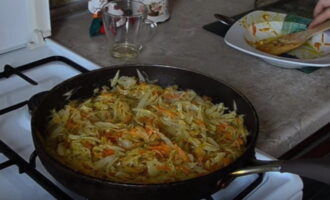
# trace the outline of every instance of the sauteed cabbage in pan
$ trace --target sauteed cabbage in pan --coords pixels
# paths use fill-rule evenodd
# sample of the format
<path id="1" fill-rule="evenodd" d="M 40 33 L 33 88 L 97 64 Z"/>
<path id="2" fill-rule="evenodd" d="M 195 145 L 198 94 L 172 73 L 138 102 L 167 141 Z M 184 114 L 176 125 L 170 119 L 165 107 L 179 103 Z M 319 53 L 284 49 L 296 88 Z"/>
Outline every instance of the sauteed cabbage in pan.
<path id="1" fill-rule="evenodd" d="M 163 88 L 155 84 L 139 81 L 134 77 L 120 76 L 118 72 L 109 85 L 96 90 L 94 96 L 83 101 L 72 101 L 59 111 L 53 110 L 47 130 L 48 134 L 46 142 L 48 152 L 59 161 L 68 167 L 74 170 L 90 176 L 119 182 L 132 183 L 162 183 L 183 180 L 207 174 L 228 165 L 241 155 L 245 150 L 246 139 L 248 132 L 243 124 L 243 116 L 227 109 L 223 103 L 213 104 L 209 97 L 197 95 L 193 90 L 183 91 L 174 86 Z"/>

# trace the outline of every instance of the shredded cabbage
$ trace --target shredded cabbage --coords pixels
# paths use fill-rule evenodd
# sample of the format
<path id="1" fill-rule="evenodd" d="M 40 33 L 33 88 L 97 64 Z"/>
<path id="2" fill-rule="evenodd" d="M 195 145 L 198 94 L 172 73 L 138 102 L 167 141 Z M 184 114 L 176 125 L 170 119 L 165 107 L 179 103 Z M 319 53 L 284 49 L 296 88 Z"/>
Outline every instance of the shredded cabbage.
<path id="1" fill-rule="evenodd" d="M 88 175 L 109 180 L 128 183 L 144 183 L 148 184 L 170 182 L 184 180 L 203 175 L 222 168 L 228 165 L 240 156 L 244 152 L 248 132 L 244 126 L 243 116 L 236 113 L 236 108 L 232 111 L 228 110 L 223 103 L 212 103 L 210 98 L 197 95 L 193 90 L 181 91 L 176 85 L 163 88 L 155 84 L 148 83 L 134 77 L 119 76 L 119 71 L 111 81 L 110 87 L 104 87 L 96 89 L 96 95 L 81 102 L 72 101 L 59 111 L 53 110 L 47 130 L 48 134 L 47 141 L 47 151 L 58 160 L 72 169 Z"/>

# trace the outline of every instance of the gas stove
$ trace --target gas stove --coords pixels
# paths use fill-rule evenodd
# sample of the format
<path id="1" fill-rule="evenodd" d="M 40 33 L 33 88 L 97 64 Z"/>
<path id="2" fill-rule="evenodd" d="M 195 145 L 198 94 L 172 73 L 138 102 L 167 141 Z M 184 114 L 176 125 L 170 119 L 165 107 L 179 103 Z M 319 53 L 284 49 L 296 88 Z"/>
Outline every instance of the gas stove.
<path id="1" fill-rule="evenodd" d="M 28 100 L 36 94 L 46 91 L 70 77 L 101 67 L 49 39 L 51 33 L 48 1 L 36 0 L 0 0 L 0 7 L 5 8 L 0 14 L 0 19 L 11 19 L 1 21 L 0 39 L 0 199 L 12 200 L 31 199 L 62 199 L 73 199 L 77 200 L 85 199 L 78 194 L 71 192 L 55 180 L 42 165 L 35 152 L 31 132 L 30 117 L 28 105 L 32 103 Z M 205 198 L 210 200 L 225 199 L 244 199 L 248 200 L 263 199 L 275 200 L 282 199 L 298 200 L 302 199 L 302 182 L 299 176 L 288 173 L 269 172 L 262 174 L 257 174 L 239 177 L 229 181 L 217 192 L 211 196 Z M 257 159 L 274 159 L 257 149 L 256 154 Z"/>
<path id="2" fill-rule="evenodd" d="M 29 99 L 36 94 L 50 89 L 59 83 L 71 77 L 100 67 L 60 45 L 50 39 L 46 39 L 45 45 L 33 50 L 25 48 L 8 53 L 0 55 L 0 153 L 0 199 L 84 199 L 84 198 L 68 190 L 55 180 L 43 167 L 34 151 L 34 147 L 31 134 L 30 120 L 31 118 L 28 107 Z M 251 200 L 258 199 L 284 199 L 297 200 L 302 199 L 302 182 L 299 176 L 288 173 L 268 172 L 269 173 L 259 174 L 237 177 L 218 192 L 206 199 L 247 199 Z M 274 159 L 257 149 L 256 157 L 259 159 Z"/>

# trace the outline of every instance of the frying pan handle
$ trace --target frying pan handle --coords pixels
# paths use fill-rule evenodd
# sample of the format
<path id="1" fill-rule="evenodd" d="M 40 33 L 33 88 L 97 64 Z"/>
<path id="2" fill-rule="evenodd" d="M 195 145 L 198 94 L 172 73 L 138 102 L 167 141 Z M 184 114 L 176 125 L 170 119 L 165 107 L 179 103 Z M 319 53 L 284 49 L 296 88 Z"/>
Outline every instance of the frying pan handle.
<path id="1" fill-rule="evenodd" d="M 290 160 L 283 162 L 281 168 L 280 172 L 287 172 L 294 173 L 299 175 L 326 183 L 330 185 L 330 159 L 320 158 L 316 159 L 310 159 L 294 160 Z"/>
<path id="2" fill-rule="evenodd" d="M 235 176 L 239 176 L 246 175 L 254 173 L 261 173 L 271 171 L 287 172 L 297 174 L 301 176 L 309 178 L 323 182 L 330 185 L 330 158 L 318 158 L 316 159 L 305 159 L 295 160 L 269 161 L 265 161 L 257 160 L 253 161 L 254 164 L 250 167 L 249 167 L 232 172 L 231 174 Z"/>

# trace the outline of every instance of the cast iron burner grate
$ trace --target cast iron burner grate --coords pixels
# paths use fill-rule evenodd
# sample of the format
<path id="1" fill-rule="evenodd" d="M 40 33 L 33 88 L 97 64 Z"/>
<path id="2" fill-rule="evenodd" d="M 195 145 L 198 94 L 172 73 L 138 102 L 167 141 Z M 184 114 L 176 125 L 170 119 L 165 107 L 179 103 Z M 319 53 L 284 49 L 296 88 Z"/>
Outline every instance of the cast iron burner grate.
<path id="1" fill-rule="evenodd" d="M 25 173 L 28 175 L 36 182 L 57 199 L 66 200 L 72 200 L 72 198 L 58 187 L 52 182 L 43 175 L 35 168 L 36 164 L 36 157 L 37 155 L 35 151 L 31 154 L 29 162 L 27 162 L 11 148 L 0 139 L 0 152 L 4 154 L 8 159 L 8 160 L 0 164 L 0 170 L 15 165 L 19 168 L 19 173 Z M 40 67 L 45 64 L 52 62 L 62 62 L 75 69 L 82 73 L 90 71 L 76 63 L 64 57 L 58 56 L 54 56 L 43 59 L 24 65 L 15 68 L 9 65 L 5 65 L 4 71 L 0 73 L 0 78 L 8 78 L 14 75 L 16 75 L 20 77 L 24 80 L 31 84 L 31 86 L 38 85 L 38 82 L 27 76 L 23 72 L 27 70 L 35 68 Z M 47 92 L 41 92 L 31 98 L 31 101 L 27 100 L 5 108 L 0 110 L 0 115 L 3 115 L 7 113 L 15 110 L 28 104 L 30 109 L 36 106 L 41 99 L 41 95 Z"/>
<path id="2" fill-rule="evenodd" d="M 37 154 L 35 150 L 30 156 L 29 162 L 26 161 L 11 148 L 0 139 L 0 153 L 4 154 L 8 159 L 8 160 L 0 164 L 0 170 L 4 169 L 13 165 L 17 166 L 20 174 L 25 173 L 28 175 L 37 183 L 57 199 L 66 200 L 73 200 L 73 198 L 71 197 L 56 185 L 50 180 L 40 173 L 36 168 L 36 160 Z M 14 75 L 18 76 L 29 83 L 33 86 L 38 85 L 38 82 L 27 76 L 23 72 L 27 70 L 39 67 L 42 67 L 42 65 L 53 62 L 62 62 L 75 69 L 82 73 L 88 72 L 89 70 L 72 61 L 67 58 L 60 56 L 53 56 L 23 65 L 15 68 L 9 65 L 5 65 L 4 71 L 0 73 L 0 78 L 8 78 Z M 30 99 L 5 108 L 0 110 L 0 116 L 20 108 L 28 104 L 30 114 L 42 99 L 47 92 L 47 91 L 34 94 Z M 244 199 L 243 198 L 252 191 L 262 182 L 263 178 L 263 174 L 258 174 L 258 178 L 256 179 L 234 198 L 234 200 Z M 219 189 L 224 189 L 232 182 L 233 178 L 221 181 L 221 185 Z M 211 196 L 203 199 L 210 200 L 214 200 Z"/>

